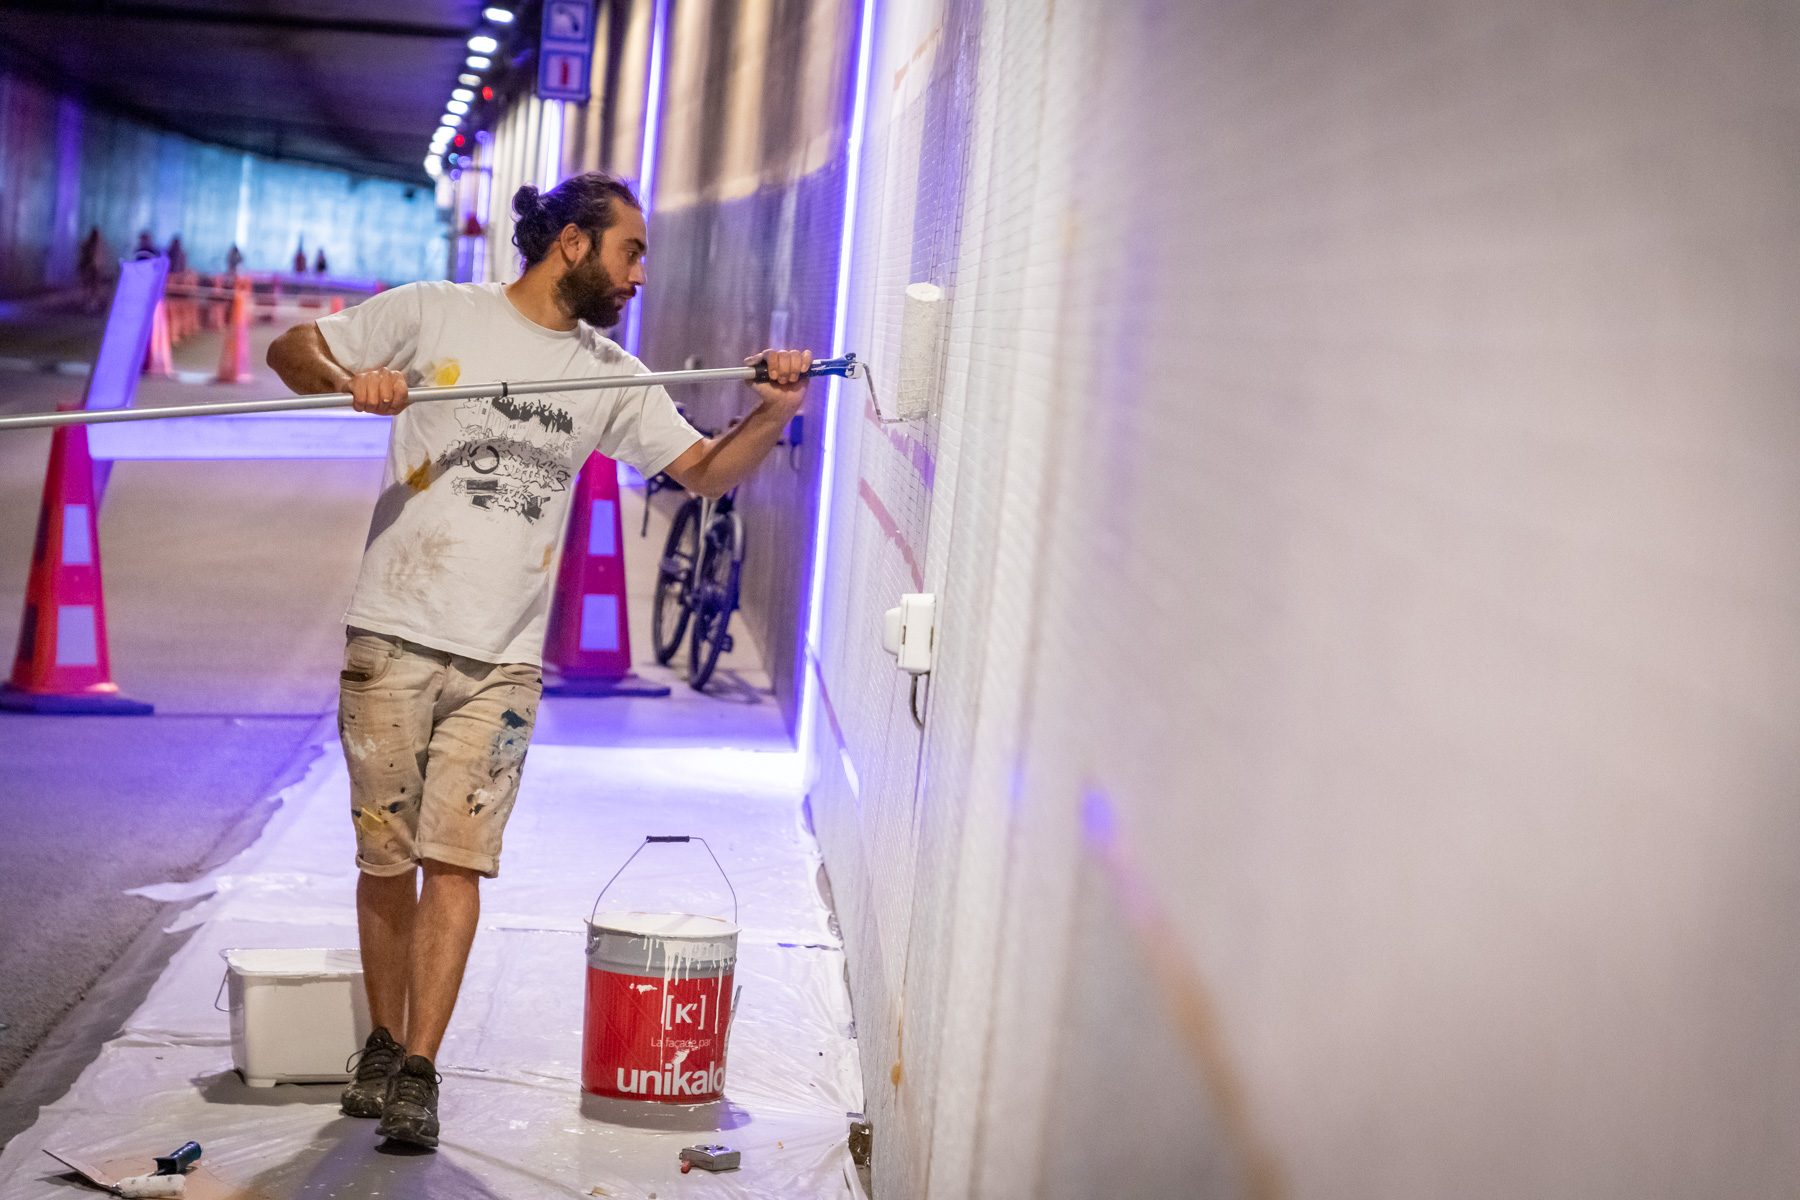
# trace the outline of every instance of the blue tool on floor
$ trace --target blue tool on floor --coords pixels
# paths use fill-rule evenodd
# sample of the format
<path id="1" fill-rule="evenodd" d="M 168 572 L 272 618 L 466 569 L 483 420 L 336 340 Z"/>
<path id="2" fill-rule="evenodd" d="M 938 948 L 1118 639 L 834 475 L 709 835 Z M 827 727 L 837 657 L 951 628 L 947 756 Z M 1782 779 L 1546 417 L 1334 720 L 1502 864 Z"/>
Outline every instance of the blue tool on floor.
<path id="1" fill-rule="evenodd" d="M 190 1141 L 168 1155 L 155 1157 L 155 1175 L 184 1175 L 202 1156 L 202 1147 L 196 1142 Z"/>

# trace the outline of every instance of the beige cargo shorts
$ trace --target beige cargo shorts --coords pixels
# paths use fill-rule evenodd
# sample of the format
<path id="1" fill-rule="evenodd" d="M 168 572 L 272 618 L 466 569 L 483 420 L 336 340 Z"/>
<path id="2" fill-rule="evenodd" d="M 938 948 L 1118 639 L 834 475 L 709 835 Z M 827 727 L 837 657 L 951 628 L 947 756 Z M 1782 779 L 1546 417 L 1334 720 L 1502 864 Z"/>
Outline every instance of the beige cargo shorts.
<path id="1" fill-rule="evenodd" d="M 349 771 L 358 868 L 375 876 L 400 876 L 426 858 L 496 876 L 503 832 L 513 806 L 542 691 L 541 669 L 528 663 L 491 664 L 383 635 L 351 628 L 340 683 L 339 729 Z"/>

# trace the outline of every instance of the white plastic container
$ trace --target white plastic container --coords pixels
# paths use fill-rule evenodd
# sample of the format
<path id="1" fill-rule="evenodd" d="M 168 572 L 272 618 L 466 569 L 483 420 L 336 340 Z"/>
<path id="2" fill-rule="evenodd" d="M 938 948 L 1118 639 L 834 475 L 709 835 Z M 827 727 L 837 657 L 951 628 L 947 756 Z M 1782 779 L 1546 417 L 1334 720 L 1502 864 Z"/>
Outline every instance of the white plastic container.
<path id="1" fill-rule="evenodd" d="M 250 1087 L 267 1087 L 282 1082 L 340 1082 L 350 1079 L 345 1061 L 362 1047 L 371 1029 L 359 953 L 350 949 L 233 949 L 220 952 L 226 962 L 234 1065 Z"/>

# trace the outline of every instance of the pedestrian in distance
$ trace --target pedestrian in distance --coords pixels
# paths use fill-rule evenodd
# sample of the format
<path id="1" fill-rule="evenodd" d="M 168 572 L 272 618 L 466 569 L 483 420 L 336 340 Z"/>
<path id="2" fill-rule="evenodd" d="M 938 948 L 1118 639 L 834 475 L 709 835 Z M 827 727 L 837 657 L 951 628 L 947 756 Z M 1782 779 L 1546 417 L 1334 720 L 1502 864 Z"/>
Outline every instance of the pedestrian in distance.
<path id="1" fill-rule="evenodd" d="M 322 246 L 316 253 L 313 265 L 313 270 L 315 274 L 322 276 L 326 275 L 328 271 L 327 259 Z"/>
<path id="2" fill-rule="evenodd" d="M 176 234 L 172 236 L 166 251 L 169 262 L 169 271 L 172 276 L 187 271 L 187 259 L 180 235 Z"/>
<path id="3" fill-rule="evenodd" d="M 341 1101 L 347 1115 L 378 1118 L 381 1136 L 430 1147 L 439 1139 L 437 1060 L 478 924 L 481 880 L 498 874 L 502 831 L 512 810 L 542 691 L 541 667 L 553 561 L 577 473 L 595 448 L 650 477 L 665 471 L 686 488 L 717 498 L 746 478 L 772 449 L 804 402 L 809 351 L 766 350 L 769 383 L 752 384 L 759 401 L 750 417 L 717 438 L 704 438 L 685 421 L 660 385 L 409 404 L 413 386 L 639 374 L 644 365 L 603 335 L 646 280 L 647 227 L 631 189 L 602 172 L 572 176 L 546 194 L 523 186 L 512 201 L 523 275 L 511 284 L 416 283 L 384 291 L 357 306 L 292 328 L 271 345 L 267 362 L 296 393 L 350 392 L 357 410 L 394 416 L 383 480 L 349 610 L 338 719 L 349 772 L 359 874 L 356 898 L 364 978 L 373 1026 Z"/>
<path id="4" fill-rule="evenodd" d="M 84 309 L 90 312 L 98 311 L 102 304 L 101 292 L 102 284 L 101 263 L 104 251 L 101 234 L 97 226 L 93 226 L 81 245 L 78 254 L 77 273 L 82 292 Z"/>
<path id="5" fill-rule="evenodd" d="M 228 278 L 234 280 L 243 261 L 243 256 L 237 245 L 233 242 L 228 251 L 226 257 L 226 273 Z"/>
<path id="6" fill-rule="evenodd" d="M 305 275 L 307 268 L 307 260 L 302 239 L 296 250 L 293 261 L 293 274 L 298 275 Z"/>

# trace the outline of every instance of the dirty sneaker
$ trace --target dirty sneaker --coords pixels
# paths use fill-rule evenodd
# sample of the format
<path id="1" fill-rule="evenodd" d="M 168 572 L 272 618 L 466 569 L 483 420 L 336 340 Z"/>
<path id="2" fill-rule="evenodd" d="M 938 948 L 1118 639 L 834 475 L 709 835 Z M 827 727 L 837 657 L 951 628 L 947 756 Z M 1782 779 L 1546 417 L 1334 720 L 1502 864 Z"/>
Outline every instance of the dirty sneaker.
<path id="1" fill-rule="evenodd" d="M 439 1076 L 435 1071 L 432 1061 L 421 1056 L 408 1056 L 394 1077 L 378 1130 L 379 1135 L 398 1141 L 434 1149 L 438 1144 L 439 1122 L 437 1113 Z"/>
<path id="2" fill-rule="evenodd" d="M 385 1027 L 378 1027 L 371 1032 L 362 1050 L 353 1054 L 346 1064 L 346 1070 L 354 1070 L 354 1075 L 341 1094 L 342 1112 L 352 1117 L 377 1118 L 381 1116 L 385 1099 L 393 1076 L 406 1056 L 405 1048 L 394 1040 Z"/>

